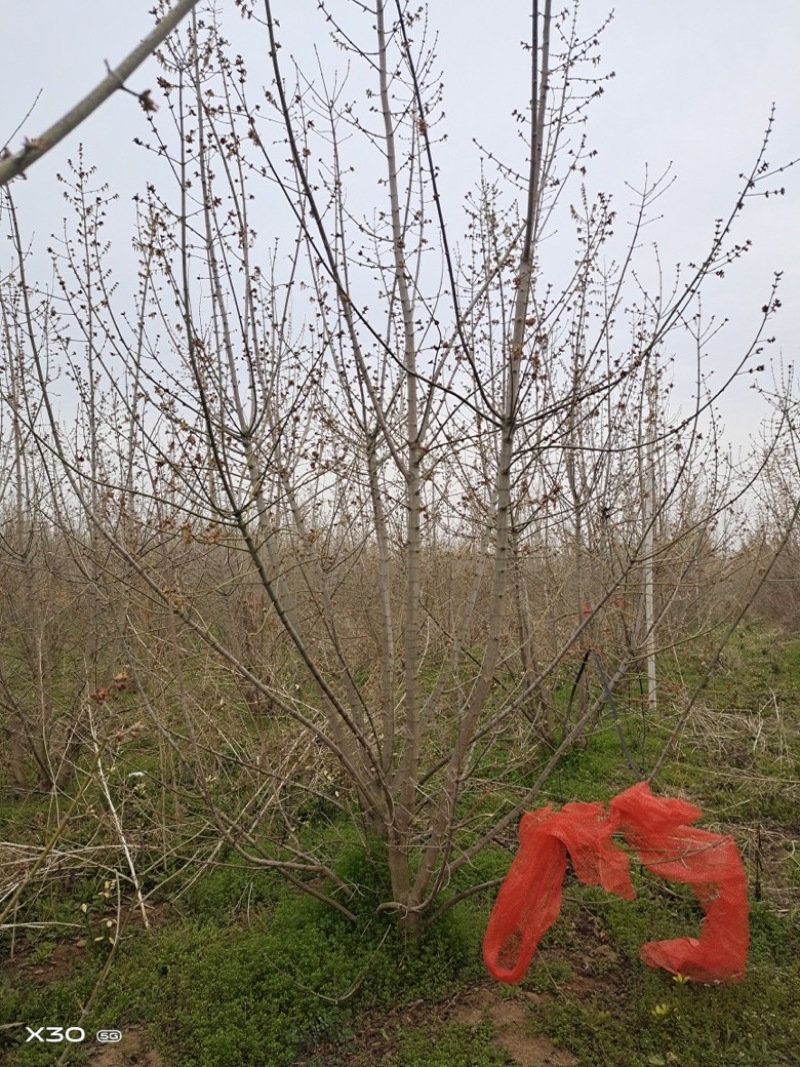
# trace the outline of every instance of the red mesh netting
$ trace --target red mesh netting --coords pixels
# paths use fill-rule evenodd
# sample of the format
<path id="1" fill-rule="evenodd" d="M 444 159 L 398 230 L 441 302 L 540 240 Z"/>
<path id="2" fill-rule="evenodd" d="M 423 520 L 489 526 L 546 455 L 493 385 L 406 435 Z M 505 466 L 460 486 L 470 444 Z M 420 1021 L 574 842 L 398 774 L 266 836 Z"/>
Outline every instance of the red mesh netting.
<path id="1" fill-rule="evenodd" d="M 691 937 L 645 944 L 639 952 L 644 963 L 702 982 L 734 982 L 743 979 L 749 939 L 746 877 L 737 848 L 731 838 L 690 827 L 703 813 L 686 801 L 653 797 L 646 783 L 640 783 L 611 800 L 608 811 L 601 803 L 567 803 L 558 814 L 549 806 L 524 815 L 519 826 L 520 847 L 498 895 L 484 938 L 483 958 L 494 979 L 516 983 L 525 976 L 538 943 L 560 913 L 562 883 L 569 853 L 577 878 L 585 884 L 598 885 L 626 900 L 636 897 L 629 873 L 629 856 L 611 838 L 618 832 L 633 849 L 642 864 L 656 876 L 691 885 L 705 913 L 699 940 Z"/>

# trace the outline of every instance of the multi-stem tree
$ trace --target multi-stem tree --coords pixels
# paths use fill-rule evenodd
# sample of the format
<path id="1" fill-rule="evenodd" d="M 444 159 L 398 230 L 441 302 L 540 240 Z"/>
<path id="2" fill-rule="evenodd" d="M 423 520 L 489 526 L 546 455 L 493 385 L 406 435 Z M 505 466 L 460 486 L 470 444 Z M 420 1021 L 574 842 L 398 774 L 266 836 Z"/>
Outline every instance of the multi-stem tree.
<path id="1" fill-rule="evenodd" d="M 607 195 L 592 203 L 580 183 L 590 156 L 581 125 L 602 84 L 594 75 L 599 35 L 581 36 L 574 16 L 533 0 L 529 48 L 531 95 L 521 173 L 500 167 L 496 181 L 483 180 L 468 205 L 466 241 L 456 238 L 442 198 L 437 160 L 442 88 L 435 77 L 427 14 L 397 0 L 335 11 L 320 3 L 318 31 L 351 57 L 350 83 L 322 55 L 314 72 L 285 65 L 276 3 L 265 0 L 249 26 L 263 25 L 263 90 L 251 90 L 245 57 L 232 55 L 213 16 L 195 14 L 161 52 L 163 104 L 140 145 L 153 156 L 153 178 L 138 199 L 139 292 L 131 307 L 109 283 L 87 170 L 78 167 L 72 197 L 79 209 L 84 258 L 74 263 L 69 240 L 55 257 L 63 292 L 58 314 L 29 295 L 14 314 L 23 323 L 43 405 L 25 423 L 82 509 L 93 568 L 109 549 L 103 581 L 118 583 L 118 642 L 143 692 L 154 728 L 226 840 L 350 914 L 333 852 L 313 853 L 299 826 L 309 802 L 326 805 L 335 826 L 381 854 L 388 881 L 382 907 L 416 930 L 458 872 L 517 818 L 619 679 L 651 649 L 660 614 L 653 604 L 612 651 L 600 700 L 587 693 L 579 718 L 558 743 L 547 684 L 625 597 L 640 603 L 642 566 L 680 557 L 680 539 L 725 506 L 724 492 L 709 495 L 706 512 L 666 536 L 667 519 L 695 472 L 703 397 L 689 419 L 655 417 L 655 363 L 692 319 L 703 281 L 745 250 L 730 235 L 744 197 L 765 172 L 761 153 L 727 222 L 714 231 L 704 260 L 670 293 L 630 295 L 630 266 L 660 184 L 643 189 L 629 248 L 612 268 L 602 260 L 616 214 Z M 524 722 L 523 762 L 530 775 L 500 811 L 486 803 L 485 772 L 507 758 Z M 47 374 L 56 352 L 76 371 L 79 439 L 59 419 Z M 541 239 L 561 216 L 572 223 L 578 250 L 573 273 L 559 282 L 552 277 Z M 79 340 L 92 362 L 88 392 L 75 363 Z M 674 443 L 676 459 L 660 466 L 658 495 L 647 490 L 658 460 Z M 758 335 L 776 306 L 770 295 Z"/>

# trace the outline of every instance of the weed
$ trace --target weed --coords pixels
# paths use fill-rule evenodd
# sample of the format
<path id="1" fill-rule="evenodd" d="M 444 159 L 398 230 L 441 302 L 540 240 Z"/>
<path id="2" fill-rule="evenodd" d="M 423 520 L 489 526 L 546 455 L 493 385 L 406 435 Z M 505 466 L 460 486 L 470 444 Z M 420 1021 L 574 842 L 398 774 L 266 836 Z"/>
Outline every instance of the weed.
<path id="1" fill-rule="evenodd" d="M 488 1024 L 481 1024 L 474 1027 L 456 1024 L 450 1024 L 440 1028 L 434 1033 L 417 1030 L 403 1032 L 399 1035 L 397 1051 L 389 1061 L 389 1067 L 501 1067 L 512 1062 L 494 1043 L 495 1035 L 494 1028 Z"/>

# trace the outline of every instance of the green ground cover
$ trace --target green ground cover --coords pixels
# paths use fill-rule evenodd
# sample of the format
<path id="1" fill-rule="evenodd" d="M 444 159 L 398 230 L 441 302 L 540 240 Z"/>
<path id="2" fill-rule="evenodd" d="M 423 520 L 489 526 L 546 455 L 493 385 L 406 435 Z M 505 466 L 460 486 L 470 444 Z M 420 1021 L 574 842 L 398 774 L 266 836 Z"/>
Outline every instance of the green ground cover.
<path id="1" fill-rule="evenodd" d="M 497 1067 L 503 1065 L 581 1067 L 789 1067 L 800 1063 L 800 815 L 800 643 L 751 624 L 741 628 L 718 664 L 653 789 L 660 794 L 685 796 L 704 808 L 704 827 L 733 834 L 741 850 L 751 889 L 751 946 L 746 981 L 734 986 L 700 986 L 641 965 L 638 949 L 644 941 L 696 932 L 701 912 L 688 894 L 636 870 L 637 900 L 621 901 L 567 879 L 562 915 L 546 937 L 526 979 L 517 987 L 500 987 L 488 978 L 479 951 L 494 893 L 478 893 L 450 909 L 419 943 L 410 941 L 377 906 L 387 896 L 379 849 L 371 856 L 347 840 L 347 829 L 334 804 L 305 812 L 302 833 L 338 842 L 337 871 L 358 890 L 348 902 L 357 923 L 221 850 L 203 874 L 177 873 L 150 902 L 149 930 L 126 904 L 124 928 L 116 939 L 116 883 L 102 872 L 50 881 L 26 906 L 23 921 L 0 932 L 0 1063 L 12 1067 L 90 1063 L 102 1067 L 136 1063 L 157 1067 Z M 651 768 L 703 667 L 702 651 L 662 669 L 662 705 L 657 722 L 646 722 L 634 683 L 617 700 L 618 721 L 607 710 L 594 725 L 585 744 L 571 751 L 547 783 L 541 803 L 607 799 L 636 780 L 621 747 L 620 728 L 640 770 Z M 113 1025 L 127 1035 L 119 1046 L 26 1043 L 24 1026 L 81 1026 L 88 1034 Z M 1 815 L 4 840 L 33 842 L 48 810 L 35 800 L 4 799 Z M 478 858 L 448 894 L 503 876 L 513 856 L 513 835 Z M 496 750 L 486 769 L 488 806 L 510 788 L 524 788 L 528 772 L 509 783 Z"/>

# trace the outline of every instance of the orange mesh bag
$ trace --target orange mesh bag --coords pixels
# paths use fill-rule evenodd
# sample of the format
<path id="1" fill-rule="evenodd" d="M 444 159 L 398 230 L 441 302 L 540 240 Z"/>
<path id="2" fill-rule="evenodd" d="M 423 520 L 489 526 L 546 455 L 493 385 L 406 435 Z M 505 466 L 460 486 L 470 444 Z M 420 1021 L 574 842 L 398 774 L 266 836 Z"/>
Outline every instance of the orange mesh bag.
<path id="1" fill-rule="evenodd" d="M 681 800 L 654 797 L 645 783 L 640 783 L 612 800 L 610 807 L 619 822 L 620 830 L 646 868 L 659 877 L 690 885 L 705 913 L 699 940 L 691 937 L 644 944 L 639 952 L 644 963 L 702 982 L 737 982 L 744 977 L 749 940 L 749 924 L 746 876 L 737 847 L 731 838 L 688 826 L 702 815 L 700 810 Z"/>
<path id="2" fill-rule="evenodd" d="M 520 847 L 500 890 L 485 934 L 483 952 L 486 965 L 496 979 L 507 982 L 518 982 L 524 977 L 540 940 L 556 919 L 560 911 L 562 884 L 569 850 L 577 876 L 587 884 L 595 884 L 631 900 L 635 895 L 628 872 L 629 856 L 610 841 L 616 825 L 601 803 L 569 803 L 556 815 L 549 806 L 523 815 L 520 825 Z"/>
<path id="3" fill-rule="evenodd" d="M 687 826 L 701 815 L 700 810 L 683 801 L 655 798 L 643 782 L 614 798 L 608 812 L 601 803 L 569 803 L 556 815 L 549 806 L 524 815 L 520 824 L 520 847 L 499 893 L 484 938 L 483 954 L 488 970 L 499 981 L 518 982 L 525 976 L 539 941 L 558 916 L 568 853 L 577 877 L 586 884 L 598 885 L 627 900 L 636 897 L 629 873 L 629 856 L 611 838 L 618 831 L 630 843 L 642 863 L 655 875 L 691 885 L 706 914 L 700 939 L 686 938 L 645 944 L 640 952 L 644 962 L 699 981 L 736 981 L 742 979 L 748 945 L 747 883 L 740 858 L 732 839 Z"/>

